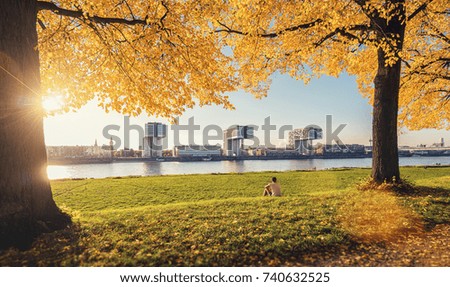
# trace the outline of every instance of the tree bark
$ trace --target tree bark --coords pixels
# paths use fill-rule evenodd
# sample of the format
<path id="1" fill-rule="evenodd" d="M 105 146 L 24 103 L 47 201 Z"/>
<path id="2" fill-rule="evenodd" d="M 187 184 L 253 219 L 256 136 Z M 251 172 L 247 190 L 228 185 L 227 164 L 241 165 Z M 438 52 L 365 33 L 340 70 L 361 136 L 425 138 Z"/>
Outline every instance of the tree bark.
<path id="1" fill-rule="evenodd" d="M 41 106 L 40 90 L 39 59 L 37 48 L 37 33 L 36 29 L 37 13 L 36 0 L 1 0 L 0 5 L 0 248 L 14 245 L 23 246 L 29 244 L 39 233 L 65 227 L 70 221 L 69 217 L 63 214 L 57 207 L 52 197 L 50 184 L 46 174 L 47 158 L 44 140 L 43 123 L 43 112 Z"/>
<path id="2" fill-rule="evenodd" d="M 372 123 L 373 141 L 372 170 L 372 178 L 376 183 L 389 182 L 401 182 L 400 176 L 398 152 L 398 106 L 400 86 L 401 68 L 401 62 L 399 58 L 394 65 L 386 65 L 386 53 L 382 48 L 378 48 L 378 68 L 374 82 L 373 125 Z M 385 19 L 380 18 L 373 20 L 383 36 L 391 37 L 396 36 L 396 51 L 401 51 L 403 45 L 405 26 L 402 20 L 405 15 L 404 6 L 400 4 L 398 13 L 387 24 Z M 402 4 L 405 1 L 391 1 Z"/>

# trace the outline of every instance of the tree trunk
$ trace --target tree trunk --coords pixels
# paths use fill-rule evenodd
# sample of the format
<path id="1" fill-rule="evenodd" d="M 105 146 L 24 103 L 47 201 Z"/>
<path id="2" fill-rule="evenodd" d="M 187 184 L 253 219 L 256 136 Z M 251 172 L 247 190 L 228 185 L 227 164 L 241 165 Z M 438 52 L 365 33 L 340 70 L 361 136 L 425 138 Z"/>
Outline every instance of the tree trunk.
<path id="1" fill-rule="evenodd" d="M 397 124 L 401 69 L 401 61 L 399 60 L 393 65 L 386 65 L 386 53 L 382 48 L 378 48 L 378 67 L 377 74 L 374 80 L 374 86 L 373 125 L 372 124 L 373 137 L 372 179 L 377 183 L 401 181 L 399 168 L 398 147 L 398 128 Z M 403 5 L 398 7 L 398 14 L 387 23 L 385 19 L 380 18 L 376 20 L 376 26 L 380 28 L 382 34 L 391 37 L 395 35 L 399 36 L 396 41 L 396 50 L 401 51 L 403 44 L 405 26 L 401 20 L 405 13 Z M 392 2 L 402 3 L 405 1 L 393 1 Z"/>
<path id="2" fill-rule="evenodd" d="M 13 245 L 22 246 L 30 243 L 37 234 L 66 226 L 71 220 L 59 211 L 52 197 L 51 189 L 46 172 L 47 158 L 44 140 L 43 125 L 43 115 L 39 88 L 40 82 L 36 24 L 37 17 L 36 0 L 0 0 L 0 7 L 0 248 Z"/>

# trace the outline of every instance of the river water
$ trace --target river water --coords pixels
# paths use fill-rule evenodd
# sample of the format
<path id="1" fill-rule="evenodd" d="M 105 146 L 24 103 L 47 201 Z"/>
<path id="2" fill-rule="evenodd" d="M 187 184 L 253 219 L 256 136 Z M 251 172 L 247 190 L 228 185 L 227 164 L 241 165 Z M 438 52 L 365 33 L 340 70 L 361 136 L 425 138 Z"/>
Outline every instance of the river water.
<path id="1" fill-rule="evenodd" d="M 312 159 L 290 160 L 257 160 L 235 161 L 209 161 L 187 162 L 119 162 L 99 164 L 54 165 L 48 166 L 47 170 L 49 179 L 76 178 L 99 178 L 123 176 L 146 176 L 159 175 L 182 174 L 232 173 L 236 173 L 262 171 L 279 171 L 315 169 L 319 170 L 332 168 L 353 167 L 371 167 L 371 158 L 353 158 L 351 159 Z M 450 157 L 400 157 L 400 166 L 433 165 L 439 164 L 444 165 L 450 165 Z"/>

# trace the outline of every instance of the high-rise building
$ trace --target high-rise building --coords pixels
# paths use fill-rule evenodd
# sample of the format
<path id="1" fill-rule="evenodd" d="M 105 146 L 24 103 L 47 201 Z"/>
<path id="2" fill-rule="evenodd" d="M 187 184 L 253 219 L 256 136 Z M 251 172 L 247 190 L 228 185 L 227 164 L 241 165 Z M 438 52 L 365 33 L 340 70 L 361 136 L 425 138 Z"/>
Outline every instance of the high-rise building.
<path id="1" fill-rule="evenodd" d="M 302 139 L 303 137 L 303 129 L 299 128 L 298 128 L 289 132 L 289 137 L 288 146 L 292 148 L 295 148 L 295 142 Z"/>
<path id="2" fill-rule="evenodd" d="M 155 122 L 150 122 L 145 124 L 145 134 L 143 140 L 143 157 L 149 158 L 156 157 L 162 157 L 163 145 L 163 139 L 167 137 L 167 125 L 161 123 Z"/>
<path id="3" fill-rule="evenodd" d="M 254 137 L 254 127 L 248 126 L 241 126 L 237 125 L 223 131 L 223 156 L 240 156 L 243 149 L 243 145 L 244 139 L 249 139 Z"/>
<path id="4" fill-rule="evenodd" d="M 314 153 L 314 150 L 312 142 L 313 140 L 322 139 L 323 132 L 321 128 L 317 126 L 310 126 L 303 129 L 295 129 L 289 132 L 289 139 L 288 146 L 298 151 L 298 153 L 305 155 L 310 155 Z"/>

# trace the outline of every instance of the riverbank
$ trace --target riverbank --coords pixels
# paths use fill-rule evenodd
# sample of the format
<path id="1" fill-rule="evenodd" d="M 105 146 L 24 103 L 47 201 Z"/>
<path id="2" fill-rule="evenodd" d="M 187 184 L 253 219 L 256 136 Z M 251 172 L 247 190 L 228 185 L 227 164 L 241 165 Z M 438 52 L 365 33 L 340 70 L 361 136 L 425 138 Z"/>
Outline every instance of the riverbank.
<path id="1" fill-rule="evenodd" d="M 371 154 L 355 153 L 335 153 L 337 154 L 313 155 L 290 155 L 278 156 L 274 155 L 268 156 L 223 156 L 201 157 L 194 156 L 190 157 L 158 157 L 153 158 L 131 157 L 98 158 L 92 157 L 72 157 L 50 158 L 48 160 L 48 165 L 62 165 L 85 164 L 96 164 L 130 162 L 190 162 L 213 161 L 252 161 L 283 160 L 301 160 L 324 159 L 350 159 L 371 158 Z M 413 155 L 405 155 L 401 154 L 400 157 L 410 157 Z M 450 156 L 448 155 L 439 155 L 442 156 Z"/>
<path id="2" fill-rule="evenodd" d="M 371 158 L 371 155 L 363 154 L 341 153 L 342 154 L 330 155 L 315 155 L 311 156 L 301 155 L 279 156 L 244 156 L 234 157 L 230 156 L 196 157 L 163 157 L 153 158 L 131 157 L 98 158 L 92 157 L 75 157 L 49 158 L 48 161 L 49 165 L 62 165 L 85 164 L 121 163 L 132 162 L 191 162 L 214 161 L 234 161 L 281 160 L 297 160 L 320 159 L 341 159 L 364 158 Z"/>
<path id="3" fill-rule="evenodd" d="M 303 160 L 326 159 L 351 159 L 372 158 L 371 152 L 366 153 L 358 152 L 330 152 L 323 154 L 308 155 L 290 154 L 274 154 L 258 156 L 189 156 L 175 157 L 171 156 L 147 158 L 139 157 L 84 157 L 48 157 L 48 165 L 63 165 L 86 164 L 96 164 L 130 162 L 187 162 L 210 161 L 255 161 L 260 160 L 264 161 L 269 160 Z M 409 150 L 399 150 L 399 158 L 420 157 L 430 157 L 437 158 L 450 156 L 450 150 L 446 149 L 426 150 L 421 150 L 413 152 Z"/>
<path id="4" fill-rule="evenodd" d="M 417 192 L 408 196 L 380 191 L 358 191 L 355 185 L 369 174 L 369 169 L 298 172 L 265 172 L 233 174 L 188 175 L 52 181 L 54 197 L 58 205 L 71 214 L 76 224 L 72 228 L 42 236 L 29 251 L 8 250 L 0 253 L 0 265 L 63 266 L 311 266 L 450 266 L 449 231 L 450 215 L 448 210 L 450 185 L 450 168 L 402 168 L 402 174 L 417 185 Z M 274 174 L 282 185 L 283 198 L 261 197 L 262 188 Z"/>
<path id="5" fill-rule="evenodd" d="M 146 162 L 136 161 L 137 162 L 129 161 L 98 164 L 48 165 L 47 172 L 50 179 L 77 178 L 98 178 L 132 176 L 166 175 L 189 174 L 230 173 L 259 172 L 266 171 L 314 170 L 325 170 L 337 168 L 366 168 L 372 166 L 371 158 L 340 158 L 338 159 L 312 159 L 290 160 L 285 159 L 281 160 L 252 160 L 230 161 L 213 161 L 167 162 L 150 161 Z M 450 165 L 450 157 L 403 157 L 399 159 L 400 166 L 443 166 Z"/>

